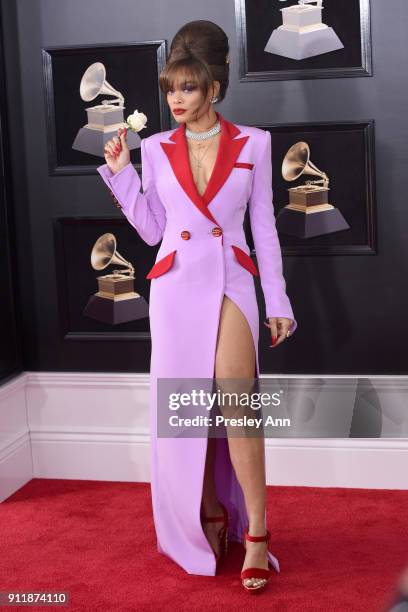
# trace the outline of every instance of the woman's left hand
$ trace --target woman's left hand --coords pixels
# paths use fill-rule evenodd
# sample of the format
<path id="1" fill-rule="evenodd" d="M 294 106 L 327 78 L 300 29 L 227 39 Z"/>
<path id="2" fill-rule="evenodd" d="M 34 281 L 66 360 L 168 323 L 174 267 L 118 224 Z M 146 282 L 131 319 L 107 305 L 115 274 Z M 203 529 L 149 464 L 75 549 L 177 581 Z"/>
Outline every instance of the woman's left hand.
<path id="1" fill-rule="evenodd" d="M 282 317 L 272 317 L 268 319 L 269 323 L 268 324 L 265 320 L 264 323 L 267 327 L 271 329 L 272 343 L 271 347 L 275 347 L 286 340 L 288 336 L 287 334 L 293 322 L 291 319 Z"/>

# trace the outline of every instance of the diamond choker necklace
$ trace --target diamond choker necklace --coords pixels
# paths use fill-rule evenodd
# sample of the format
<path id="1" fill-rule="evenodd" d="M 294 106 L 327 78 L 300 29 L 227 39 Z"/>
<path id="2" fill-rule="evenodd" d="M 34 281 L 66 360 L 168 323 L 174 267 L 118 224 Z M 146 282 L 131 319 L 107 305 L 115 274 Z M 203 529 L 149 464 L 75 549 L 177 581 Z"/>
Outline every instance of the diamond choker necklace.
<path id="1" fill-rule="evenodd" d="M 220 132 L 221 128 L 219 119 L 216 124 L 210 129 L 204 132 L 196 132 L 192 131 L 186 127 L 185 133 L 186 137 L 195 140 L 204 140 L 209 138 L 215 135 Z"/>

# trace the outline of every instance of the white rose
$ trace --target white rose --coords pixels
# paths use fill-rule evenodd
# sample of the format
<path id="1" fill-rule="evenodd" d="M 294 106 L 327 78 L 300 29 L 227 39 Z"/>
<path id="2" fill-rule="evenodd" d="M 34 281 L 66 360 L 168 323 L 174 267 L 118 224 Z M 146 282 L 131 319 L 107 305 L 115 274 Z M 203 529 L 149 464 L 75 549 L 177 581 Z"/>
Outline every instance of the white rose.
<path id="1" fill-rule="evenodd" d="M 128 124 L 130 129 L 136 132 L 138 132 L 144 128 L 146 127 L 147 117 L 144 113 L 139 113 L 136 108 L 133 114 L 128 116 L 127 120 L 127 124 Z"/>

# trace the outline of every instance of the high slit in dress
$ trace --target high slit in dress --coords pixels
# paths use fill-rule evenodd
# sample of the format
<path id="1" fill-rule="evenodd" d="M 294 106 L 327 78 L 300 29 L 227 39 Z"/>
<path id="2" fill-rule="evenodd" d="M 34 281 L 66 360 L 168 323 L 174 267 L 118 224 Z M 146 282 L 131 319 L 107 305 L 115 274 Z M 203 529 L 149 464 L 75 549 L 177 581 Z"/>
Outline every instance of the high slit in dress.
<path id="1" fill-rule="evenodd" d="M 146 277 L 150 279 L 149 310 L 151 337 L 150 392 L 151 492 L 158 551 L 168 556 L 190 574 L 216 575 L 216 558 L 201 526 L 200 513 L 208 437 L 157 437 L 157 414 L 169 407 L 158 405 L 157 382 L 159 378 L 213 378 L 218 330 L 223 296 L 227 295 L 243 313 L 251 330 L 256 356 L 255 378 L 259 378 L 258 342 L 259 336 L 259 314 L 254 278 L 259 276 L 265 301 L 266 317 L 286 317 L 292 319 L 292 334 L 297 326 L 286 290 L 280 246 L 276 230 L 272 194 L 271 132 L 258 128 L 231 123 L 217 112 L 221 125 L 221 133 L 215 166 L 204 194 L 200 195 L 194 183 L 190 165 L 184 123 L 175 129 L 151 135 L 141 141 L 142 181 L 131 162 L 114 175 L 106 163 L 97 169 L 122 212 L 144 241 L 150 245 L 160 244 L 154 265 Z M 227 507 L 230 517 L 228 536 L 230 541 L 243 542 L 243 532 L 248 524 L 243 492 L 231 463 L 227 438 L 218 437 L 216 441 L 214 475 L 218 499 Z M 243 227 L 244 216 L 248 206 L 257 264 L 251 258 Z M 269 560 L 279 573 L 279 560 L 269 551 Z"/>

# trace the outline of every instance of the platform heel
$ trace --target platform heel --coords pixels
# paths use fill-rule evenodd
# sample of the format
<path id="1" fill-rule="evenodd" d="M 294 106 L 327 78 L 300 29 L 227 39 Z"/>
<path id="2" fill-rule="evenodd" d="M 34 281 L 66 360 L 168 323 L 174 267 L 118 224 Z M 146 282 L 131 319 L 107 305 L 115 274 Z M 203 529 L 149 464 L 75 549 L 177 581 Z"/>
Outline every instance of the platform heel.
<path id="1" fill-rule="evenodd" d="M 257 568 L 255 567 L 250 567 L 242 571 L 240 576 L 241 576 L 242 585 L 246 591 L 253 593 L 257 593 L 266 587 L 270 579 L 271 573 L 270 569 Z M 244 533 L 244 540 L 255 542 L 269 542 L 270 538 L 270 533 L 267 529 L 264 536 L 250 536 L 247 529 Z M 251 586 L 247 585 L 244 581 L 249 579 L 261 579 L 260 583 Z M 268 557 L 268 568 L 270 564 L 270 561 Z"/>

